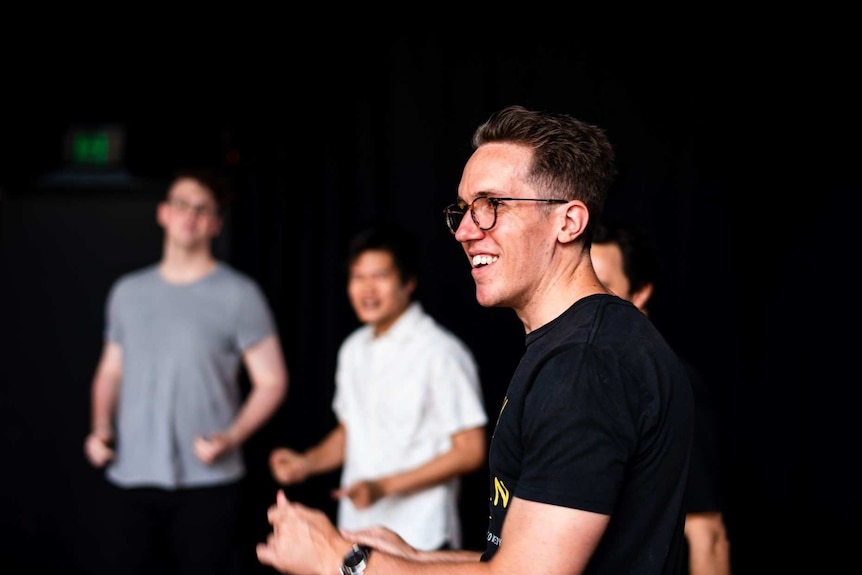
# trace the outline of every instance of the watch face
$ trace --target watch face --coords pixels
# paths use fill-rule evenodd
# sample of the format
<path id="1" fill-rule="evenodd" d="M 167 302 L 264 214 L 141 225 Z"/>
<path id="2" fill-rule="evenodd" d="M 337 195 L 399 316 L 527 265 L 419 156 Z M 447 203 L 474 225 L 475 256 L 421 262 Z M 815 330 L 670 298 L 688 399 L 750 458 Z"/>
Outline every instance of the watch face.
<path id="1" fill-rule="evenodd" d="M 366 560 L 366 553 L 362 548 L 358 547 L 354 547 L 354 549 L 349 553 L 344 562 L 345 566 L 352 568 L 356 567 Z"/>
<path id="2" fill-rule="evenodd" d="M 343 574 L 348 575 L 360 574 L 365 570 L 366 562 L 369 552 L 368 548 L 367 548 L 354 544 L 352 548 L 345 556 L 343 561 L 342 572 Z"/>

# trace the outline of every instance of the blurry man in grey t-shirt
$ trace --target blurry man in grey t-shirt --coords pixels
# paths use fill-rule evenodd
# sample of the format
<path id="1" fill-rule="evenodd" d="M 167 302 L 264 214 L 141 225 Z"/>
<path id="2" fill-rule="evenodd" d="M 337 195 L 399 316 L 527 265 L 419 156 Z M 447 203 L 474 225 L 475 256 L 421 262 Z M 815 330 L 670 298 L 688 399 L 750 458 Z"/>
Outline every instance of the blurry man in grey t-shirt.
<path id="1" fill-rule="evenodd" d="M 161 261 L 121 277 L 113 284 L 107 302 L 104 346 L 92 385 L 91 430 L 85 441 L 85 454 L 92 465 L 106 468 L 106 476 L 112 487 L 113 524 L 105 531 L 106 572 L 141 573 L 220 574 L 240 573 L 238 531 L 245 471 L 241 445 L 271 417 L 285 398 L 288 376 L 275 323 L 263 293 L 254 281 L 213 256 L 212 241 L 219 233 L 228 190 L 218 175 L 205 170 L 178 173 L 157 209 L 157 220 L 165 234 Z M 240 363 L 245 367 L 252 386 L 244 398 L 238 380 Z"/>

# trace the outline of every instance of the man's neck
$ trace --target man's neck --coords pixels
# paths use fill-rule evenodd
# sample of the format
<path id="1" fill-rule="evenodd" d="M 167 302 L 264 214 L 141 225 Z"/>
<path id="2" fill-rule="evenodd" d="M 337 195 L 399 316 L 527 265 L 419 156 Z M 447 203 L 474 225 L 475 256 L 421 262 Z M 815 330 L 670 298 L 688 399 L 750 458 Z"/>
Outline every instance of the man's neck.
<path id="1" fill-rule="evenodd" d="M 585 297 L 599 293 L 607 293 L 607 291 L 598 279 L 593 269 L 589 258 L 581 259 L 573 266 L 568 266 L 559 273 L 548 273 L 543 276 L 543 282 L 533 293 L 531 299 L 525 307 L 515 310 L 525 329 L 526 334 L 532 332 L 560 316 L 577 301 Z"/>
<path id="2" fill-rule="evenodd" d="M 387 333 L 404 315 L 410 308 L 414 301 L 410 301 L 394 318 L 389 318 L 387 321 L 378 323 L 372 325 L 373 329 L 373 335 L 375 339 Z"/>
<path id="3" fill-rule="evenodd" d="M 165 281 L 172 283 L 192 283 L 204 277 L 213 271 L 217 265 L 217 262 L 209 250 L 185 251 L 173 249 L 165 249 L 159 268 L 160 273 Z"/>

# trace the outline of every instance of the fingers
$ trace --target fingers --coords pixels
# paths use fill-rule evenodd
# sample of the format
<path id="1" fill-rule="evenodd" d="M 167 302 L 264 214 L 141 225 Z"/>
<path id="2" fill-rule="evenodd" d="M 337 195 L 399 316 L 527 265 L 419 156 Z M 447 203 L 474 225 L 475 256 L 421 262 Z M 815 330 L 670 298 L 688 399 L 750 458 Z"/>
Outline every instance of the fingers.
<path id="1" fill-rule="evenodd" d="M 274 471 L 277 465 L 285 460 L 285 456 L 283 448 L 277 448 L 272 451 L 269 457 L 269 462 L 270 468 Z"/>
<path id="2" fill-rule="evenodd" d="M 360 481 L 344 488 L 334 490 L 331 492 L 334 499 L 339 499 L 343 497 L 348 497 L 357 509 L 365 509 L 371 506 L 378 499 L 375 495 L 372 483 L 365 481 Z"/>
<path id="3" fill-rule="evenodd" d="M 256 551 L 257 557 L 260 562 L 265 565 L 273 565 L 275 560 L 275 555 L 272 549 L 268 543 L 261 543 L 256 546 Z"/>
<path id="4" fill-rule="evenodd" d="M 298 507 L 301 505 L 291 503 L 287 498 L 283 490 L 279 489 L 276 495 L 276 502 L 268 508 L 267 517 L 270 524 L 274 524 L 279 521 L 286 520 L 287 518 L 287 514 L 291 511 L 291 507 Z"/>
<path id="5" fill-rule="evenodd" d="M 307 476 L 307 472 L 304 457 L 286 448 L 279 448 L 272 453 L 270 457 L 270 466 L 273 477 L 279 483 L 283 485 L 288 485 L 304 481 Z"/>
<path id="6" fill-rule="evenodd" d="M 411 546 L 396 533 L 390 529 L 380 525 L 379 525 L 355 531 L 342 531 L 342 535 L 349 540 L 378 549 L 387 553 L 404 557 L 409 559 L 417 556 L 418 551 Z"/>
<path id="7" fill-rule="evenodd" d="M 221 452 L 220 446 L 214 441 L 210 441 L 200 436 L 195 438 L 193 446 L 193 450 L 197 458 L 205 464 L 210 464 L 215 461 L 218 456 Z"/>
<path id="8" fill-rule="evenodd" d="M 95 434 L 91 434 L 86 438 L 84 448 L 85 454 L 90 463 L 95 467 L 102 467 L 113 458 L 114 454 L 113 450 L 107 442 Z"/>
<path id="9" fill-rule="evenodd" d="M 275 501 L 267 510 L 267 518 L 272 525 L 272 530 L 265 543 L 256 546 L 256 554 L 261 563 L 275 567 L 278 571 L 286 573 L 320 573 L 320 566 L 331 563 L 340 557 L 346 542 L 340 536 L 328 516 L 322 511 L 290 501 L 286 496 L 284 490 L 277 490 Z"/>
<path id="10" fill-rule="evenodd" d="M 331 497 L 335 500 L 337 500 L 348 496 L 349 492 L 347 488 L 340 488 L 338 489 L 333 489 L 331 492 Z"/>
<path id="11" fill-rule="evenodd" d="M 267 514 L 270 523 L 277 522 L 282 522 L 299 521 L 306 523 L 313 521 L 328 520 L 327 516 L 321 511 L 290 500 L 286 496 L 283 490 L 278 490 L 275 504 L 269 507 Z"/>
<path id="12" fill-rule="evenodd" d="M 283 485 L 287 485 L 294 482 L 293 479 L 294 474 L 291 470 L 288 463 L 284 462 L 277 462 L 272 469 L 273 476 L 277 482 Z"/>

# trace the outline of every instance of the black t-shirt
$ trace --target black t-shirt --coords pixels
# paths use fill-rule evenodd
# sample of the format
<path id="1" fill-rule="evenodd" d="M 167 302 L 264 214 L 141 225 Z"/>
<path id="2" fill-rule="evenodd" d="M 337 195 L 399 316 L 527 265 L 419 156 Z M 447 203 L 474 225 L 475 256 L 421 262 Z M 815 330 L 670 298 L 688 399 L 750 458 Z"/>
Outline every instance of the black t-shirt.
<path id="1" fill-rule="evenodd" d="M 601 294 L 582 298 L 555 320 L 526 336 L 526 349 L 507 390 L 490 445 L 490 519 L 483 561 L 489 560 L 498 549 L 509 503 L 516 498 L 611 515 L 609 525 L 585 573 L 676 574 L 681 566 L 683 535 L 683 500 L 693 432 L 693 399 L 685 368 L 648 318 L 630 303 L 615 296 Z"/>

